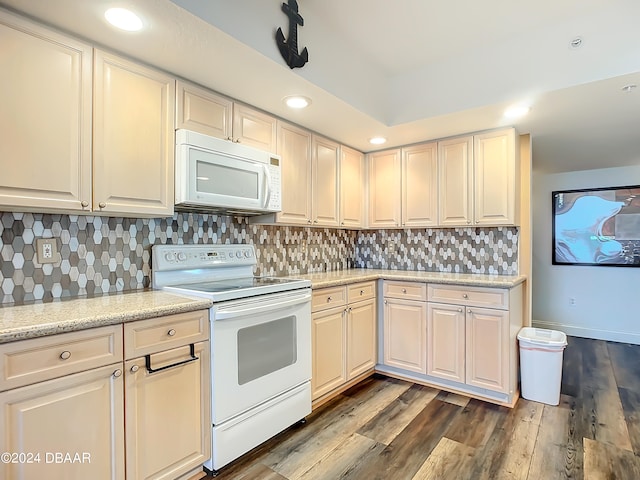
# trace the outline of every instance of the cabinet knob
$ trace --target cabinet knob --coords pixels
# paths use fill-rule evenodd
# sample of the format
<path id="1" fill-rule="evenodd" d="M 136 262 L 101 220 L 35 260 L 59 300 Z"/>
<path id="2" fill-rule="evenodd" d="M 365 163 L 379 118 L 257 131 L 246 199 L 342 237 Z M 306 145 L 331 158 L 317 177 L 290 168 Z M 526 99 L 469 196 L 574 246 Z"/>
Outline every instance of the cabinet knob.
<path id="1" fill-rule="evenodd" d="M 457 310 L 458 312 L 462 312 L 463 311 L 462 308 L 458 308 Z"/>
<path id="2" fill-rule="evenodd" d="M 384 300 L 384 304 L 387 305 L 388 304 L 388 300 Z"/>
<path id="3" fill-rule="evenodd" d="M 81 202 L 81 206 L 84 208 L 87 208 L 89 205 L 88 200 L 87 202 L 86 200 Z"/>
<path id="4" fill-rule="evenodd" d="M 332 297 L 330 296 L 327 297 L 327 302 L 331 302 L 332 301 Z"/>
<path id="5" fill-rule="evenodd" d="M 344 220 L 342 223 L 341 221 L 341 226 L 344 226 L 345 225 Z"/>
<path id="6" fill-rule="evenodd" d="M 63 351 L 59 356 L 61 360 L 66 360 L 70 358 L 71 356 L 71 352 L 67 351 Z"/>
<path id="7" fill-rule="evenodd" d="M 226 139 L 226 140 L 231 141 L 233 142 L 233 138 L 230 136 L 229 135 Z"/>
<path id="8" fill-rule="evenodd" d="M 402 293 L 406 294 L 407 292 L 406 288 L 403 288 L 402 291 Z"/>
<path id="9" fill-rule="evenodd" d="M 310 219 L 306 222 L 309 224 L 313 223 L 312 222 Z"/>
<path id="10" fill-rule="evenodd" d="M 139 366 L 137 365 L 133 365 L 130 370 L 133 373 L 137 372 L 139 370 Z"/>
<path id="11" fill-rule="evenodd" d="M 467 313 L 471 313 L 473 312 L 469 309 L 468 308 Z"/>
<path id="12" fill-rule="evenodd" d="M 469 220 L 468 219 L 466 223 L 469 224 L 472 222 Z"/>
<path id="13" fill-rule="evenodd" d="M 122 374 L 122 370 L 120 369 L 116 369 L 113 373 L 113 377 L 116 378 L 120 377 Z"/>
<path id="14" fill-rule="evenodd" d="M 468 298 L 468 294 L 464 293 L 466 294 L 461 295 L 463 296 L 463 298 L 467 299 Z"/>
<path id="15" fill-rule="evenodd" d="M 176 332 L 175 329 L 170 329 L 167 333 L 167 335 L 171 337 L 174 336 L 175 336 Z"/>
<path id="16" fill-rule="evenodd" d="M 350 314 L 352 312 L 352 308 L 350 307 L 347 309 Z"/>
<path id="17" fill-rule="evenodd" d="M 104 202 L 100 202 L 98 206 L 100 206 L 98 207 L 102 209 L 106 208 L 106 203 Z"/>
<path id="18" fill-rule="evenodd" d="M 360 294 L 361 296 L 364 295 L 364 290 L 360 290 Z"/>
<path id="19" fill-rule="evenodd" d="M 318 222 L 317 218 L 316 221 L 315 219 L 313 223 L 317 224 Z"/>

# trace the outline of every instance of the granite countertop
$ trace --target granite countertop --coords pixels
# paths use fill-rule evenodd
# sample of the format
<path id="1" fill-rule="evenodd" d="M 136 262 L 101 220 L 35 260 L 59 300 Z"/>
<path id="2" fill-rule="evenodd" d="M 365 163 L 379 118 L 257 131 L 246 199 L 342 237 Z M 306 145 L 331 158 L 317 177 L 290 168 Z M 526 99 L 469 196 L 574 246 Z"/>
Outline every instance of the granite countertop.
<path id="1" fill-rule="evenodd" d="M 313 288 L 320 288 L 344 285 L 356 282 L 382 279 L 430 283 L 449 284 L 502 288 L 513 288 L 526 280 L 526 276 L 522 275 L 517 276 L 482 274 L 471 274 L 440 272 L 412 271 L 376 269 L 346 269 L 319 273 L 292 275 L 292 277 L 310 280 Z"/>
<path id="2" fill-rule="evenodd" d="M 67 299 L 53 302 L 16 306 L 0 307 L 0 343 L 4 343 L 102 326 L 112 325 L 161 316 L 209 308 L 213 303 L 209 300 L 189 297 L 152 290 L 146 290 L 88 298 Z"/>

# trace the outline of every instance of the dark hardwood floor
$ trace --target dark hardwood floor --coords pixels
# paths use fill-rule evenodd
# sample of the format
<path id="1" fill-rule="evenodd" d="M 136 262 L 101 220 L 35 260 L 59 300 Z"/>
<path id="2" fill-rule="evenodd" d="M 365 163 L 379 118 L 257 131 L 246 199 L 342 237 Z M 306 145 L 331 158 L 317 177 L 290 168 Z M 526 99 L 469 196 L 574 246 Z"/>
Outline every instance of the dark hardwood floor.
<path id="1" fill-rule="evenodd" d="M 529 480 L 577 479 L 594 480 L 604 479 L 635 480 L 640 477 L 640 346 L 570 337 L 564 356 L 561 404 L 555 407 L 520 399 L 514 409 L 504 407 L 377 375 L 357 385 L 312 413 L 305 424 L 292 427 L 221 470 L 217 479 L 270 480 L 316 479 L 321 480 L 347 479 L 424 480 L 510 479 Z"/>

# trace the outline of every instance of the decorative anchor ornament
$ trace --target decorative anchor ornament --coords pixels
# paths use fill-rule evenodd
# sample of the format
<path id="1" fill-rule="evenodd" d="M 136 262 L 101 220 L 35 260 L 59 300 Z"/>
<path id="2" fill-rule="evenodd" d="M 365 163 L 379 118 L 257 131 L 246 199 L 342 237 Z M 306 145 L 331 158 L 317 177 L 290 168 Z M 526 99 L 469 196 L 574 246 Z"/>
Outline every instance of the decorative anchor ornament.
<path id="1" fill-rule="evenodd" d="M 282 3 L 282 11 L 289 17 L 289 35 L 286 41 L 281 28 L 278 28 L 276 35 L 276 40 L 281 54 L 286 63 L 291 69 L 304 67 L 308 60 L 308 52 L 306 47 L 299 54 L 297 42 L 297 25 L 303 26 L 304 22 L 303 18 L 298 12 L 298 5 L 296 0 L 288 0 L 288 4 Z"/>

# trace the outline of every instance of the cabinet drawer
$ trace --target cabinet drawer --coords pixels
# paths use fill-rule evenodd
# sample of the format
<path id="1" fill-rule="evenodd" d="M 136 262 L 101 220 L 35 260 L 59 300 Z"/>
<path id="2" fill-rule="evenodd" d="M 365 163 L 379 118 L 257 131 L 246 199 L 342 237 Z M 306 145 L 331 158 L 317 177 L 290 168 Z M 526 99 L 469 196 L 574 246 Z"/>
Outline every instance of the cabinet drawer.
<path id="1" fill-rule="evenodd" d="M 124 349 L 125 359 L 130 359 L 201 341 L 208 340 L 209 336 L 208 316 L 208 310 L 197 311 L 166 316 L 124 324 Z"/>
<path id="2" fill-rule="evenodd" d="M 449 285 L 444 285 L 430 284 L 428 287 L 428 301 L 435 302 L 452 304 L 457 304 L 469 306 L 485 307 L 508 310 L 509 306 L 509 290 L 505 289 L 482 287 L 476 287 Z"/>
<path id="3" fill-rule="evenodd" d="M 350 285 L 347 288 L 347 302 L 350 303 L 368 299 L 375 298 L 376 294 L 376 282 L 365 282 L 367 283 L 362 283 Z"/>
<path id="4" fill-rule="evenodd" d="M 417 300 L 426 301 L 427 297 L 426 288 L 427 285 L 423 283 L 407 282 L 401 282 L 385 281 L 383 289 L 385 297 L 403 299 Z"/>
<path id="5" fill-rule="evenodd" d="M 340 286 L 341 287 L 325 288 L 318 290 L 312 292 L 312 310 L 313 312 L 339 306 L 342 306 L 346 304 L 346 287 Z"/>
<path id="6" fill-rule="evenodd" d="M 115 325 L 14 342 L 0 345 L 0 391 L 23 386 L 115 363 L 122 361 L 123 350 L 122 325 Z"/>

